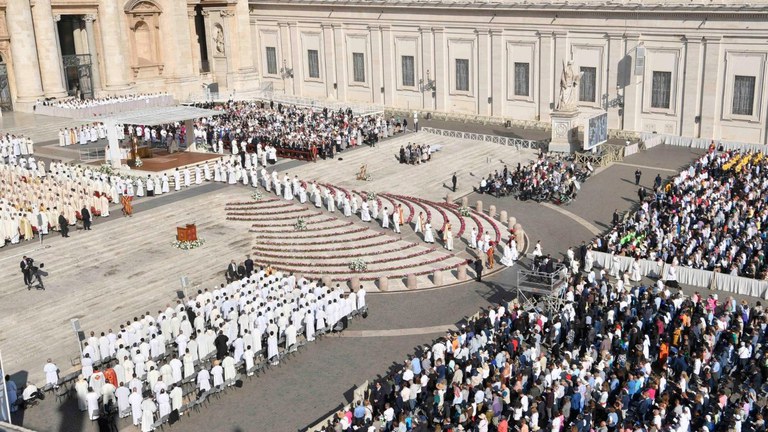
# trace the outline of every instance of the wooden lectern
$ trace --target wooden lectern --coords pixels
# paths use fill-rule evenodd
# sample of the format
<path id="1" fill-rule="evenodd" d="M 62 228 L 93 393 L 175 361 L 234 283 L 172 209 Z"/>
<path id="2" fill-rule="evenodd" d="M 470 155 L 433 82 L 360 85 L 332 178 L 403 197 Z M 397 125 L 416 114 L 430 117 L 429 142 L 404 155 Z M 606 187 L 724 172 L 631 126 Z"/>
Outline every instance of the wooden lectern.
<path id="1" fill-rule="evenodd" d="M 197 240 L 196 225 L 194 224 L 188 224 L 184 227 L 177 227 L 177 241 L 188 242 L 195 241 Z"/>

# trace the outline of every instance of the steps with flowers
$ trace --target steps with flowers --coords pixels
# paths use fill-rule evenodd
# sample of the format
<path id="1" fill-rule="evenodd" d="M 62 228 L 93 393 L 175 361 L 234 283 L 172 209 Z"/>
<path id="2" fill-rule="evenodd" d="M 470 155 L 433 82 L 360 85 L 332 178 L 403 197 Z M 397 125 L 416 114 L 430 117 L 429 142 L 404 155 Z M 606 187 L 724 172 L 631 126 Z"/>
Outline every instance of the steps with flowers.
<path id="1" fill-rule="evenodd" d="M 229 221 L 240 224 L 251 233 L 253 242 L 252 257 L 258 265 L 271 265 L 273 268 L 315 278 L 324 278 L 344 283 L 355 277 L 369 290 L 377 290 L 382 283 L 380 278 L 387 278 L 386 290 L 408 290 L 408 275 L 415 275 L 417 289 L 458 282 L 460 277 L 474 277 L 474 271 L 465 262 L 476 257 L 476 253 L 466 250 L 473 228 L 488 235 L 495 244 L 506 237 L 506 231 L 502 224 L 486 215 L 469 210 L 468 216 L 464 216 L 456 204 L 435 202 L 419 198 L 385 193 L 377 194 L 375 199 L 368 200 L 370 192 L 355 191 L 320 182 L 317 187 L 323 197 L 323 208 L 313 206 L 314 198 L 309 192 L 306 203 L 284 200 L 267 192 L 261 199 L 227 203 L 225 210 Z M 379 210 L 379 219 L 384 206 L 391 213 L 396 206 L 402 207 L 406 223 L 401 227 L 402 235 L 381 227 L 380 219 L 365 223 L 361 219 L 361 204 L 367 201 L 372 207 L 374 200 Z M 330 213 L 327 209 L 326 190 L 335 200 L 339 195 L 356 200 L 357 211 L 351 217 L 344 217 L 342 208 Z M 431 223 L 436 243 L 424 243 L 423 233 L 414 233 L 420 214 Z M 448 251 L 441 240 L 446 221 L 451 224 L 454 235 L 454 251 Z M 502 249 L 496 247 L 497 260 Z"/>

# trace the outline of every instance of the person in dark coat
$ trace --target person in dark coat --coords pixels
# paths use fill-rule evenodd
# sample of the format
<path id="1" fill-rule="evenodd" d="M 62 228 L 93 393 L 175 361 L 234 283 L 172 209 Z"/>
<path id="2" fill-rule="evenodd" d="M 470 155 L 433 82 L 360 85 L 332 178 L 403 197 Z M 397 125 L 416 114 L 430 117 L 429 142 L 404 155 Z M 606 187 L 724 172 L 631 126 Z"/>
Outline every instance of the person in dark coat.
<path id="1" fill-rule="evenodd" d="M 84 230 L 91 230 L 91 215 L 87 207 L 84 205 L 80 212 L 83 223 Z"/>
<path id="2" fill-rule="evenodd" d="M 218 360 L 223 360 L 228 354 L 228 347 L 227 343 L 229 338 L 223 334 L 223 331 L 219 331 L 219 335 L 215 338 L 214 343 L 216 350 L 216 355 Z"/>
<path id="3" fill-rule="evenodd" d="M 454 172 L 451 179 L 452 183 L 452 191 L 455 192 L 456 192 L 457 182 L 457 177 L 455 172 Z"/>
<path id="4" fill-rule="evenodd" d="M 58 221 L 60 232 L 63 238 L 64 237 L 69 237 L 68 234 L 69 229 L 68 226 L 68 222 L 64 214 L 64 212 L 61 212 L 59 216 Z"/>
<path id="5" fill-rule="evenodd" d="M 250 257 L 250 255 L 247 255 L 244 264 L 247 276 L 251 276 L 253 272 L 254 268 L 254 262 Z"/>
<path id="6" fill-rule="evenodd" d="M 473 265 L 473 266 L 476 273 L 476 277 L 478 282 L 481 282 L 482 280 L 483 264 L 481 259 L 476 259 Z"/>
<path id="7" fill-rule="evenodd" d="M 638 185 L 639 185 L 641 179 L 642 173 L 639 169 L 635 171 L 635 184 Z"/>

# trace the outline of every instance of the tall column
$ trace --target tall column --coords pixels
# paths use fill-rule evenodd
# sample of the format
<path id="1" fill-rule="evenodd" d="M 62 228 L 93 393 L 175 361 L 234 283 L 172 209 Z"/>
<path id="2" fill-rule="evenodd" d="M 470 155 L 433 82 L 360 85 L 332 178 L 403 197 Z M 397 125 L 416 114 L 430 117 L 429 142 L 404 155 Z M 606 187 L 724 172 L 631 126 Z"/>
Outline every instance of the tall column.
<path id="1" fill-rule="evenodd" d="M 446 103 L 450 82 L 448 72 L 448 64 L 450 60 L 447 56 L 444 28 L 433 28 L 434 42 L 434 65 L 435 63 L 434 77 L 436 89 L 435 94 L 435 109 L 438 111 L 446 111 Z"/>
<path id="2" fill-rule="evenodd" d="M 336 92 L 334 88 L 334 83 L 336 82 L 335 65 L 333 60 L 336 56 L 334 55 L 333 38 L 333 29 L 331 25 L 326 23 L 321 24 L 322 31 L 324 55 L 320 59 L 320 60 L 324 66 L 324 77 L 326 88 L 326 96 L 329 98 L 336 98 Z"/>
<path id="3" fill-rule="evenodd" d="M 59 59 L 59 54 L 57 50 L 57 40 L 55 28 L 55 23 L 52 12 L 50 0 L 36 0 L 32 12 L 34 23 L 35 37 L 38 50 L 38 55 L 41 72 L 41 77 L 44 90 L 46 97 L 53 97 L 57 98 L 66 96 L 67 93 L 64 87 L 61 71 L 63 66 Z"/>
<path id="4" fill-rule="evenodd" d="M 392 46 L 387 44 L 386 39 L 391 33 L 389 28 L 375 26 L 370 27 L 372 48 L 371 52 L 372 68 L 372 77 L 373 103 L 378 104 L 388 104 L 393 105 L 392 97 L 395 83 L 392 77 L 393 73 Z"/>
<path id="5" fill-rule="evenodd" d="M 346 101 L 346 93 L 347 83 L 345 62 L 347 58 L 344 47 L 344 43 L 343 39 L 344 35 L 342 26 L 338 24 L 333 24 L 336 67 L 336 74 L 337 96 L 338 100 L 342 101 Z"/>
<path id="6" fill-rule="evenodd" d="M 722 36 L 706 36 L 704 39 L 705 46 L 704 67 L 702 83 L 705 87 L 702 94 L 701 115 L 700 127 L 701 129 L 701 138 L 710 139 L 719 139 L 720 137 L 718 110 L 720 112 L 722 105 L 722 79 L 720 75 L 721 71 L 720 49 L 722 40 Z"/>
<path id="7" fill-rule="evenodd" d="M 38 61 L 38 56 L 33 28 L 33 23 L 29 0 L 7 0 L 6 17 L 13 17 L 6 20 L 9 34 L 12 35 L 11 50 L 16 86 L 16 103 L 30 107 L 35 101 L 43 96 L 43 90 Z"/>
<path id="8" fill-rule="evenodd" d="M 253 37 L 250 24 L 250 14 L 248 0 L 238 0 L 235 9 L 235 16 L 236 26 L 238 31 L 239 67 L 240 72 L 250 73 L 255 72 L 253 53 Z"/>
<path id="9" fill-rule="evenodd" d="M 490 80 L 491 84 L 491 88 L 490 92 L 493 99 L 492 102 L 490 115 L 497 117 L 504 117 L 504 100 L 506 99 L 507 91 L 506 93 L 507 80 L 503 72 L 504 65 L 503 61 L 505 57 L 504 55 L 503 34 L 502 30 L 494 29 L 490 31 L 491 43 L 491 75 Z"/>
<path id="10" fill-rule="evenodd" d="M 104 69 L 106 76 L 104 90 L 117 91 L 128 89 L 129 82 L 127 74 L 127 65 L 123 54 L 128 52 L 123 45 L 122 35 L 122 30 L 123 24 L 120 19 L 120 9 L 117 2 L 110 0 L 101 0 L 99 6 L 99 15 L 103 52 L 110 53 L 110 60 L 104 62 Z M 88 35 L 92 34 L 92 31 L 88 31 Z M 96 53 L 95 49 L 92 54 Z"/>
<path id="11" fill-rule="evenodd" d="M 554 46 L 553 44 L 554 34 L 549 32 L 539 34 L 539 54 L 538 83 L 537 87 L 538 91 L 537 103 L 539 121 L 549 121 L 551 112 L 553 108 L 552 104 L 554 100 L 554 76 L 553 63 L 554 55 L 553 50 Z"/>
<path id="12" fill-rule="evenodd" d="M 198 75 L 201 70 L 201 58 L 200 45 L 197 34 L 195 19 L 197 12 L 193 9 L 188 9 L 187 12 L 189 32 L 190 32 L 190 46 L 192 58 L 192 75 Z"/>
<path id="13" fill-rule="evenodd" d="M 639 43 L 639 35 L 635 34 L 630 34 L 625 36 L 626 49 L 625 47 L 626 66 L 629 70 L 628 75 L 628 83 L 624 88 L 623 129 L 630 131 L 637 131 L 639 127 L 639 119 L 642 85 L 642 76 L 635 75 L 636 49 Z"/>
<path id="14" fill-rule="evenodd" d="M 608 113 L 608 127 L 614 129 L 621 129 L 621 122 L 618 90 L 620 84 L 627 75 L 629 71 L 625 70 L 626 66 L 622 68 L 623 50 L 623 35 L 620 33 L 607 33 L 608 40 L 607 83 L 606 93 L 608 96 L 608 103 L 606 108 Z"/>
<path id="15" fill-rule="evenodd" d="M 478 115 L 487 116 L 490 114 L 490 107 L 489 98 L 492 96 L 490 78 L 489 74 L 491 69 L 490 53 L 489 52 L 490 46 L 489 30 L 485 29 L 478 29 L 476 32 L 478 47 L 478 63 L 476 77 L 478 85 L 477 99 Z"/>
<path id="16" fill-rule="evenodd" d="M 102 88 L 100 63 L 101 65 L 101 56 L 97 54 L 97 47 L 95 39 L 95 33 L 93 23 L 96 19 L 96 15 L 86 15 L 84 18 L 88 43 L 88 51 L 91 55 L 92 67 L 91 73 L 94 95 L 95 97 L 99 91 L 100 92 Z"/>
<path id="17" fill-rule="evenodd" d="M 61 19 L 61 15 L 58 14 L 53 16 L 55 36 L 56 41 L 57 59 L 59 66 L 60 64 L 59 70 L 62 82 L 65 85 L 64 90 L 67 91 L 66 84 L 66 79 L 64 70 L 63 65 L 63 58 L 61 49 L 59 29 L 58 28 L 58 23 Z"/>
<path id="18" fill-rule="evenodd" d="M 699 106 L 701 87 L 701 60 L 703 45 L 700 39 L 688 39 L 683 37 L 685 61 L 682 80 L 683 88 L 681 110 L 681 124 L 680 135 L 690 137 L 699 137 L 700 122 L 696 122 L 696 117 L 700 115 L 701 111 Z"/>

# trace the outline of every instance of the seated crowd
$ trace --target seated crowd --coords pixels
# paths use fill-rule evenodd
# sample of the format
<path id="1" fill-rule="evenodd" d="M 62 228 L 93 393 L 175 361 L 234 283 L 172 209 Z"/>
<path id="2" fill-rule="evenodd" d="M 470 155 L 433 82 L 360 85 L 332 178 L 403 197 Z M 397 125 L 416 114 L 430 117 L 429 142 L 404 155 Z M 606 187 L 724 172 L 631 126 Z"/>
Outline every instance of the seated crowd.
<path id="1" fill-rule="evenodd" d="M 147 313 L 125 323 L 116 334 L 112 329 L 97 336 L 93 331 L 83 345 L 82 370 L 75 384 L 78 407 L 92 419 L 132 416 L 132 422 L 146 432 L 167 419 L 174 410 L 179 415 L 195 400 L 204 400 L 208 395 L 234 385 L 241 375 L 252 375 L 267 363 L 275 365 L 288 353 L 325 332 L 344 330 L 350 318 L 366 310 L 364 288 L 347 294 L 341 287 L 329 288 L 320 283 L 273 271 L 270 267 L 255 270 L 252 265 L 245 268 L 243 277 L 210 291 L 206 289 L 158 312 L 156 316 Z M 59 385 L 58 368 L 49 360 L 44 368 L 48 387 Z"/>
<path id="2" fill-rule="evenodd" d="M 580 167 L 575 163 L 561 156 L 547 155 L 541 153 L 537 159 L 530 162 L 524 166 L 518 162 L 517 170 L 511 171 L 505 164 L 501 173 L 497 170 L 481 180 L 477 192 L 498 196 L 513 196 L 521 200 L 551 201 L 557 203 L 568 202 L 575 198 L 582 182 L 586 180 L 593 170 L 591 166 Z"/>
<path id="3" fill-rule="evenodd" d="M 156 93 L 150 94 L 140 93 L 142 94 L 119 95 L 96 98 L 82 99 L 75 97 L 65 99 L 50 101 L 40 101 L 36 104 L 43 106 L 47 106 L 71 109 L 76 109 L 114 104 L 129 101 L 144 100 L 168 96 L 168 93 Z"/>
<path id="4" fill-rule="evenodd" d="M 768 186 L 768 161 L 763 153 L 728 152 L 707 153 L 663 187 L 661 177 L 655 178 L 654 193 L 643 201 L 639 210 L 623 220 L 614 216 L 614 228 L 598 241 L 598 249 L 611 253 L 667 262 L 677 261 L 681 265 L 697 269 L 710 270 L 751 278 L 768 279 L 768 264 L 766 258 L 768 227 L 768 207 L 766 203 L 766 190 Z"/>
<path id="5" fill-rule="evenodd" d="M 381 430 L 386 431 L 572 431 L 576 432 L 653 431 L 766 431 L 766 372 L 765 330 L 768 319 L 759 301 L 754 307 L 731 298 L 719 303 L 717 294 L 703 298 L 698 292 L 689 297 L 665 287 L 661 282 L 653 286 L 629 285 L 627 276 L 611 283 L 602 271 L 596 274 L 591 269 L 587 278 L 578 273 L 569 280 L 564 308 L 551 319 L 535 311 L 521 310 L 517 304 L 500 305 L 469 319 L 468 324 L 423 348 L 403 365 L 372 385 L 365 400 L 337 413 L 325 431 Z"/>
<path id="6" fill-rule="evenodd" d="M 196 134 L 215 150 L 222 154 L 225 148 L 230 148 L 244 142 L 250 147 L 260 145 L 268 145 L 280 151 L 300 151 L 311 152 L 314 157 L 333 158 L 335 154 L 347 148 L 365 144 L 372 144 L 397 132 L 394 118 L 388 121 L 381 114 L 367 115 L 355 115 L 351 109 L 335 111 L 326 108 L 302 107 L 272 102 L 256 102 L 229 102 L 223 105 L 213 104 L 205 104 L 201 106 L 223 110 L 224 114 L 209 118 L 203 118 L 198 121 Z"/>

